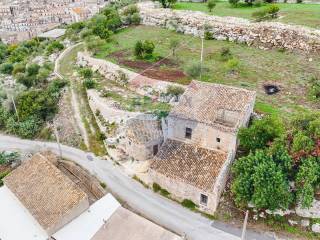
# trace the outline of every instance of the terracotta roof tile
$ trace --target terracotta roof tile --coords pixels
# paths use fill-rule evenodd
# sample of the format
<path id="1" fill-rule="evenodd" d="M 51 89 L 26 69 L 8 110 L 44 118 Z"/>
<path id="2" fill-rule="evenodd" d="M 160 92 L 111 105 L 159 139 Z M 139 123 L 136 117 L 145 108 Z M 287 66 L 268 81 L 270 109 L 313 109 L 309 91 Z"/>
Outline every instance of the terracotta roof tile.
<path id="1" fill-rule="evenodd" d="M 151 164 L 151 169 L 170 178 L 176 179 L 204 190 L 209 190 L 213 189 L 215 181 L 218 176 L 223 165 L 227 158 L 227 154 L 221 152 L 203 148 L 193 145 L 170 139 L 167 139 L 154 159 Z"/>
<path id="2" fill-rule="evenodd" d="M 19 200 L 28 210 L 38 222 L 46 231 L 57 225 L 74 207 L 77 207 L 80 202 L 87 200 L 87 195 L 78 187 L 54 165 L 41 154 L 36 154 L 31 159 L 24 162 L 16 169 L 4 179 L 4 183 Z"/>
<path id="3" fill-rule="evenodd" d="M 163 137 L 162 132 L 159 121 L 155 119 L 142 119 L 132 118 L 127 121 L 127 124 L 126 135 L 129 140 L 135 143 L 142 144 L 148 143 L 150 141 L 158 139 Z"/>
<path id="4" fill-rule="evenodd" d="M 249 106 L 255 102 L 255 92 L 239 88 L 218 84 L 207 83 L 196 81 L 192 81 L 176 106 L 172 110 L 169 115 L 170 116 L 193 120 L 216 126 L 221 128 L 225 131 L 235 131 L 239 126 L 239 122 L 244 116 Z M 224 115 L 228 115 L 229 112 L 235 117 L 230 121 L 228 121 L 223 118 Z"/>

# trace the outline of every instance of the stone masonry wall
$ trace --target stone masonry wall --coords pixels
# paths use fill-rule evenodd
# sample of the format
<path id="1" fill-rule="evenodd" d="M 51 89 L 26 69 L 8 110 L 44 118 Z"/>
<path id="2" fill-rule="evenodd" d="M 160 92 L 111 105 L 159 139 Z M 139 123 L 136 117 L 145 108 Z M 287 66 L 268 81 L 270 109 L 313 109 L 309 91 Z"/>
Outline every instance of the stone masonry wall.
<path id="1" fill-rule="evenodd" d="M 186 34 L 190 34 L 196 36 L 203 36 L 205 27 L 207 31 L 212 33 L 214 38 L 218 40 L 228 40 L 228 41 L 244 43 L 262 48 L 281 48 L 293 51 L 300 51 L 308 53 L 320 53 L 320 30 L 300 26 L 296 26 L 274 22 L 252 22 L 246 19 L 231 17 L 220 17 L 208 15 L 202 12 L 179 10 L 175 10 L 159 8 L 158 5 L 152 2 L 138 3 L 140 11 L 140 15 L 142 19 L 142 24 L 152 26 L 157 26 L 162 27 Z"/>

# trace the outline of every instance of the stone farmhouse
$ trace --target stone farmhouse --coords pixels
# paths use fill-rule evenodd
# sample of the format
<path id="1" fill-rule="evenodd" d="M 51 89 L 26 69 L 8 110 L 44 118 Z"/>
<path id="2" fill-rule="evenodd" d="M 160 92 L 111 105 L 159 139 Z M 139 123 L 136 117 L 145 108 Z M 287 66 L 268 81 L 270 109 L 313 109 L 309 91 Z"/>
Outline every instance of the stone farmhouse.
<path id="1" fill-rule="evenodd" d="M 182 96 L 179 102 L 170 113 L 166 121 L 168 130 L 167 136 L 164 143 L 160 149 L 158 154 L 154 157 L 149 170 L 149 174 L 153 182 L 168 190 L 173 196 L 180 200 L 189 199 L 195 203 L 204 211 L 212 213 L 216 210 L 222 190 L 224 189 L 228 174 L 228 170 L 234 158 L 237 146 L 237 133 L 240 127 L 244 127 L 248 124 L 254 105 L 256 93 L 248 90 L 223 85 L 206 83 L 193 81 Z"/>
<path id="2" fill-rule="evenodd" d="M 163 133 L 161 128 L 160 123 L 157 119 L 147 118 L 142 119 L 136 118 L 130 118 L 126 124 L 126 139 L 125 150 L 129 156 L 139 161 L 143 161 L 152 159 L 158 152 L 163 141 Z"/>
<path id="3" fill-rule="evenodd" d="M 118 201 L 108 192 L 105 196 L 105 192 L 92 202 L 86 189 L 83 185 L 93 176 L 86 175 L 84 170 L 70 161 L 62 168 L 60 168 L 65 161 L 58 161 L 55 155 L 46 155 L 38 153 L 28 160 L 26 160 L 17 168 L 4 178 L 4 186 L 0 188 L 0 197 L 1 201 L 0 210 L 1 214 L 0 225 L 0 240 L 16 240 L 20 239 L 29 240 L 86 240 L 93 239 L 97 240 L 102 239 L 125 240 L 182 240 L 180 237 L 122 207 Z M 72 174 L 67 174 L 68 170 L 72 170 Z M 91 187 L 96 182 L 90 181 Z M 97 187 L 102 188 L 98 182 Z"/>

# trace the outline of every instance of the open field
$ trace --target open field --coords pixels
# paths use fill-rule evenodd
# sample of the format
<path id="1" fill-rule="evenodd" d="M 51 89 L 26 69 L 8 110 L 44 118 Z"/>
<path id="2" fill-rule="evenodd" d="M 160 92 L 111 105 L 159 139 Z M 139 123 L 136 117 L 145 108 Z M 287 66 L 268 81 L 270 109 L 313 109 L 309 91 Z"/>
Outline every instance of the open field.
<path id="1" fill-rule="evenodd" d="M 311 108 L 315 108 L 318 104 L 311 101 L 308 96 L 309 88 L 309 82 L 312 76 L 320 76 L 320 56 L 307 56 L 276 50 L 272 50 L 266 51 L 240 44 L 223 41 L 209 40 L 204 42 L 204 66 L 205 70 L 200 80 L 215 83 L 220 83 L 242 87 L 258 91 L 256 109 L 262 112 L 277 114 L 281 111 L 290 112 L 300 109 Z M 154 54 L 159 57 L 163 57 L 167 56 L 172 52 L 170 49 L 170 39 L 178 39 L 180 46 L 176 53 L 176 57 L 170 56 L 168 61 L 157 68 L 161 70 L 178 70 L 185 73 L 189 66 L 199 62 L 200 56 L 201 40 L 198 38 L 173 32 L 168 30 L 159 28 L 142 26 L 138 26 L 125 29 L 114 35 L 112 41 L 106 44 L 96 57 L 107 59 L 125 66 L 139 72 L 142 70 L 122 64 L 126 61 L 136 62 L 132 51 L 137 40 L 152 40 L 156 46 Z M 279 86 L 280 92 L 274 95 L 267 95 L 264 90 L 264 84 L 271 83 Z M 236 61 L 225 61 L 221 56 L 221 52 L 223 48 L 229 48 L 231 53 L 231 58 Z M 175 80 L 176 82 L 185 83 L 190 82 L 184 78 Z M 170 63 L 168 68 L 167 62 Z M 170 65 L 174 62 L 174 66 Z"/>
<path id="2" fill-rule="evenodd" d="M 278 3 L 280 10 L 279 15 L 281 17 L 275 20 L 284 23 L 299 25 L 303 25 L 316 28 L 320 28 L 320 4 L 292 4 Z M 229 16 L 245 18 L 252 19 L 252 13 L 256 11 L 261 10 L 267 6 L 256 7 L 254 6 L 252 7 L 240 6 L 236 8 L 231 6 L 228 2 L 221 1 L 217 3 L 216 7 L 209 13 L 206 3 L 179 2 L 174 5 L 174 9 L 185 10 L 202 11 L 213 15 L 222 16 Z"/>

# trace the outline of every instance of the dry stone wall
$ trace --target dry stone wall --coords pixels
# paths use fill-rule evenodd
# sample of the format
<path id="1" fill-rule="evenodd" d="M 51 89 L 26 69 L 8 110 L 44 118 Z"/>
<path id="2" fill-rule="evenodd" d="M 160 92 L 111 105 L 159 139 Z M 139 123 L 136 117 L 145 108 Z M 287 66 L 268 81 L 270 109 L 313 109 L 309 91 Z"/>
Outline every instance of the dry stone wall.
<path id="1" fill-rule="evenodd" d="M 320 53 L 320 30 L 300 26 L 296 26 L 274 22 L 252 22 L 248 20 L 240 18 L 211 16 L 201 12 L 165 9 L 161 8 L 156 4 L 152 2 L 138 3 L 142 24 L 152 26 L 157 26 L 162 27 L 186 34 L 190 34 L 196 36 L 203 36 L 205 29 L 212 34 L 215 39 L 244 43 L 262 48 L 280 48 L 295 51 L 300 51 L 308 53 Z"/>

